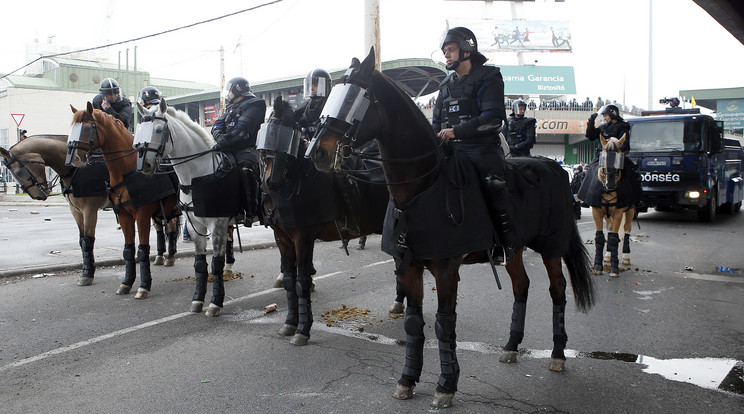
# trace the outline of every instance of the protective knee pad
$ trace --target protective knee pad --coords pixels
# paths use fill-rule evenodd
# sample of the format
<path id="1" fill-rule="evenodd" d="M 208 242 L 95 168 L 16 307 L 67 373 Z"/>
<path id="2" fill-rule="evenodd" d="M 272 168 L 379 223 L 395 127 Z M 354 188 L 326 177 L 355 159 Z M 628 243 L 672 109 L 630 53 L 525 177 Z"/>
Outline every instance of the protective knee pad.
<path id="1" fill-rule="evenodd" d="M 422 308 L 416 308 L 408 307 L 405 312 L 404 327 L 406 334 L 406 359 L 402 375 L 405 380 L 415 383 L 419 380 L 423 365 L 423 350 L 425 339 L 423 331 L 425 323 L 422 314 Z"/>
<path id="2" fill-rule="evenodd" d="M 206 259 L 206 255 L 195 255 L 194 268 L 196 273 L 206 274 L 208 271 L 208 267 Z"/>
<path id="3" fill-rule="evenodd" d="M 285 290 L 296 294 L 296 282 L 297 278 L 296 274 L 290 273 L 283 273 L 282 282 Z"/>
<path id="4" fill-rule="evenodd" d="M 123 252 L 123 257 L 125 261 L 130 262 L 134 262 L 135 258 L 135 251 L 134 244 L 125 244 Z"/>
<path id="5" fill-rule="evenodd" d="M 298 297 L 302 298 L 306 298 L 310 296 L 312 284 L 312 279 L 309 277 L 299 277 L 298 275 L 295 286 Z"/>
<path id="6" fill-rule="evenodd" d="M 630 234 L 628 233 L 627 232 L 624 236 L 623 246 L 622 253 L 626 253 L 626 254 L 631 252 L 630 247 Z"/>
<path id="7" fill-rule="evenodd" d="M 608 250 L 615 252 L 617 252 L 617 251 L 619 244 L 619 234 L 617 233 L 608 233 L 608 237 L 607 242 Z"/>
<path id="8" fill-rule="evenodd" d="M 139 245 L 138 247 L 136 260 L 139 262 L 149 261 L 150 247 L 149 245 Z"/>
<path id="9" fill-rule="evenodd" d="M 416 336 L 423 336 L 423 331 L 425 324 L 422 314 L 422 309 L 408 306 L 410 307 L 406 308 L 404 320 L 404 330 L 407 335 Z"/>
<path id="10" fill-rule="evenodd" d="M 595 234 L 595 244 L 602 245 L 604 245 L 606 240 L 605 239 L 604 233 L 601 231 L 597 231 Z"/>
<path id="11" fill-rule="evenodd" d="M 456 339 L 456 321 L 457 317 L 456 313 L 448 314 L 436 313 L 435 329 L 435 333 L 437 337 L 440 341 L 455 343 Z"/>
<path id="12" fill-rule="evenodd" d="M 219 274 L 223 274 L 225 262 L 225 257 L 223 256 L 213 256 L 212 259 L 211 266 L 212 274 L 215 275 Z"/>

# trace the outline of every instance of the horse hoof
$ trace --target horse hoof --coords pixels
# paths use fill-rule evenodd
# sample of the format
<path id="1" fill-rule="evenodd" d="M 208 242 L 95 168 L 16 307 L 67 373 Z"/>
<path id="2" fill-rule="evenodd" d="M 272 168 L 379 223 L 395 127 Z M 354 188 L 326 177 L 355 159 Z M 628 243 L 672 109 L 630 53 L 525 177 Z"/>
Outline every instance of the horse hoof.
<path id="1" fill-rule="evenodd" d="M 219 316 L 219 315 L 221 311 L 222 307 L 220 307 L 211 303 L 210 304 L 206 312 L 206 316 L 214 317 Z"/>
<path id="2" fill-rule="evenodd" d="M 138 288 L 137 292 L 134 297 L 136 299 L 144 299 L 148 298 L 150 292 L 149 291 L 149 290 L 142 288 Z"/>
<path id="3" fill-rule="evenodd" d="M 204 303 L 203 301 L 192 301 L 189 312 L 199 313 L 202 312 Z"/>
<path id="4" fill-rule="evenodd" d="M 563 372 L 565 369 L 565 359 L 551 358 L 549 369 L 550 371 Z"/>
<path id="5" fill-rule="evenodd" d="M 365 245 L 363 244 L 358 244 L 358 250 L 363 250 L 365 249 Z"/>
<path id="6" fill-rule="evenodd" d="M 276 288 L 282 288 L 284 287 L 283 282 L 283 274 L 280 273 L 278 277 L 276 279 L 273 287 Z"/>
<path id="7" fill-rule="evenodd" d="M 396 390 L 392 397 L 402 400 L 409 399 L 413 397 L 415 385 L 407 386 L 402 385 L 398 383 L 396 386 Z"/>
<path id="8" fill-rule="evenodd" d="M 619 272 L 610 272 L 609 275 L 611 277 L 619 277 Z"/>
<path id="9" fill-rule="evenodd" d="M 603 258 L 603 262 L 609 264 L 611 259 L 611 254 L 610 252 L 606 252 Z"/>
<path id="10" fill-rule="evenodd" d="M 153 263 L 154 266 L 160 266 L 164 264 L 165 263 L 165 259 L 163 256 L 157 255 Z"/>
<path id="11" fill-rule="evenodd" d="M 309 336 L 301 334 L 302 333 L 295 333 L 291 340 L 290 341 L 291 344 L 297 346 L 303 346 L 307 345 L 309 340 Z"/>
<path id="12" fill-rule="evenodd" d="M 121 284 L 119 288 L 117 289 L 116 294 L 119 295 L 124 295 L 129 294 L 131 290 L 131 286 L 126 286 L 128 285 Z"/>
<path id="13" fill-rule="evenodd" d="M 433 400 L 431 403 L 431 408 L 447 408 L 452 407 L 454 395 L 454 393 L 442 393 L 435 391 Z"/>
<path id="14" fill-rule="evenodd" d="M 232 269 L 224 269 L 223 274 L 223 278 L 233 277 L 234 275 L 234 273 Z"/>
<path id="15" fill-rule="evenodd" d="M 93 279 L 93 277 L 81 276 L 78 281 L 77 284 L 79 286 L 88 286 L 92 285 Z"/>
<path id="16" fill-rule="evenodd" d="M 297 329 L 297 326 L 291 325 L 285 323 L 280 329 L 278 332 L 280 336 L 290 336 L 294 335 Z"/>
<path id="17" fill-rule="evenodd" d="M 626 266 L 632 265 L 631 264 L 630 260 L 629 258 L 625 258 L 622 260 L 622 264 Z"/>
<path id="18" fill-rule="evenodd" d="M 592 273 L 595 275 L 601 275 L 603 272 L 603 270 L 592 269 Z"/>
<path id="19" fill-rule="evenodd" d="M 515 351 L 504 351 L 502 355 L 499 359 L 500 362 L 505 363 L 513 363 L 517 362 L 517 352 Z"/>
<path id="20" fill-rule="evenodd" d="M 390 315 L 391 314 L 403 314 L 404 312 L 404 304 L 401 302 L 395 301 L 389 310 Z"/>
<path id="21" fill-rule="evenodd" d="M 171 256 L 170 256 L 165 259 L 164 267 L 173 267 L 175 263 L 175 257 Z"/>

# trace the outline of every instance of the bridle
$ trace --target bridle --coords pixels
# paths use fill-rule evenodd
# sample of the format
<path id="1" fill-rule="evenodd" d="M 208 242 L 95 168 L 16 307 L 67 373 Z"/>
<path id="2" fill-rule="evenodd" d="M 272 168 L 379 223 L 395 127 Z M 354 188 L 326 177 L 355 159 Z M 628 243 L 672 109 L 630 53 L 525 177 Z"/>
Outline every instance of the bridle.
<path id="1" fill-rule="evenodd" d="M 45 176 L 43 182 L 37 178 L 30 170 L 26 164 L 39 164 L 46 166 L 44 162 L 33 160 L 25 160 L 18 158 L 13 152 L 11 148 L 8 152 L 12 159 L 10 162 L 6 161 L 5 165 L 18 180 L 20 182 L 22 190 L 28 193 L 28 190 L 34 187 L 38 188 L 45 196 L 49 196 L 51 193 L 50 188 L 53 188 L 54 183 L 50 185 L 47 181 Z M 18 163 L 18 171 L 15 172 L 10 168 L 13 163 Z M 27 185 L 23 182 L 28 182 L 31 183 Z"/>
<path id="2" fill-rule="evenodd" d="M 75 152 L 81 150 L 85 150 L 85 155 L 88 161 L 92 158 L 95 148 L 100 148 L 101 144 L 101 140 L 97 128 L 97 124 L 94 116 L 90 115 L 86 112 L 82 116 L 80 121 L 73 124 L 71 131 L 68 138 L 68 149 L 65 164 L 71 165 L 72 158 Z M 101 151 L 101 154 L 107 155 L 114 154 L 123 154 L 119 156 L 105 161 L 112 161 L 117 159 L 126 157 L 135 153 L 137 149 L 131 148 L 127 148 L 119 150 L 105 152 Z M 88 136 L 84 139 L 80 139 L 86 136 Z M 80 145 L 85 143 L 85 146 Z"/>

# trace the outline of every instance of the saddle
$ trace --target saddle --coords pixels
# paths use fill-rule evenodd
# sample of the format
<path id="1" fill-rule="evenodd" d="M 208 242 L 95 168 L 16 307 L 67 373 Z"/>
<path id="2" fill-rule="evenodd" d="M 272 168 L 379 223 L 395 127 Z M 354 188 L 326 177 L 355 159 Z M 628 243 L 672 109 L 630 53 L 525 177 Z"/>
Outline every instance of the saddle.
<path id="1" fill-rule="evenodd" d="M 98 157 L 91 159 L 99 161 L 94 161 L 89 165 L 83 168 L 78 168 L 72 167 L 66 175 L 72 178 L 69 186 L 63 189 L 63 194 L 67 194 L 72 193 L 75 198 L 99 196 L 108 194 L 106 182 L 109 178 L 109 172 L 102 157 Z"/>

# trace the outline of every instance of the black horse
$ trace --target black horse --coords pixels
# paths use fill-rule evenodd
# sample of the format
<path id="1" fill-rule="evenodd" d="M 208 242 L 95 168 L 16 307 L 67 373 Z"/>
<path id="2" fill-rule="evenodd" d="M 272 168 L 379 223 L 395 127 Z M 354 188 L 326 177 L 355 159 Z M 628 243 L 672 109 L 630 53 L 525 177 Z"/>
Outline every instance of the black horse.
<path id="1" fill-rule="evenodd" d="M 474 167 L 435 136 L 430 124 L 412 100 L 389 78 L 374 69 L 374 48 L 362 64 L 355 58 L 344 76 L 331 92 L 324 111 L 326 116 L 312 145 L 310 157 L 322 172 L 341 167 L 340 159 L 372 139 L 377 139 L 391 198 L 383 234 L 383 250 L 395 256 L 397 277 L 406 292 L 407 306 L 404 323 L 406 334 L 406 361 L 394 397 L 401 399 L 411 398 L 422 369 L 424 344 L 422 303 L 424 293 L 422 275 L 425 267 L 435 276 L 438 301 L 435 330 L 439 343 L 441 373 L 432 407 L 447 407 L 451 405 L 459 378 L 459 368 L 456 356 L 456 300 L 460 265 L 488 261 L 494 238 L 493 230 Z M 566 172 L 554 161 L 544 158 L 515 158 L 507 161 L 507 179 L 514 211 L 513 225 L 519 248 L 514 260 L 506 265 L 512 284 L 515 297 L 510 336 L 501 362 L 515 362 L 517 348 L 523 337 L 529 282 L 521 256 L 525 246 L 541 253 L 548 275 L 553 306 L 553 347 L 550 370 L 564 370 L 567 337 L 564 325 L 566 281 L 562 272 L 562 257 L 569 272 L 577 306 L 582 311 L 588 310 L 595 302 L 595 293 L 589 270 L 589 259 L 573 217 L 573 204 Z"/>
<path id="2" fill-rule="evenodd" d="M 279 97 L 274 102 L 273 112 L 268 122 L 262 124 L 257 144 L 264 168 L 262 179 L 264 223 L 272 228 L 281 256 L 281 271 L 283 275 L 283 286 L 286 291 L 288 313 L 284 324 L 279 331 L 280 336 L 293 336 L 290 342 L 294 345 L 307 345 L 313 320 L 311 305 L 312 275 L 316 273 L 312 262 L 315 240 L 331 241 L 358 238 L 360 234 L 349 234 L 337 224 L 343 217 L 342 201 L 331 174 L 320 172 L 303 156 L 308 143 L 302 139 L 297 123 L 303 113 L 293 111 L 288 103 Z M 358 186 L 363 203 L 359 203 L 361 211 L 357 212 L 361 235 L 381 233 L 388 196 L 380 168 L 377 177 L 359 177 Z"/>

